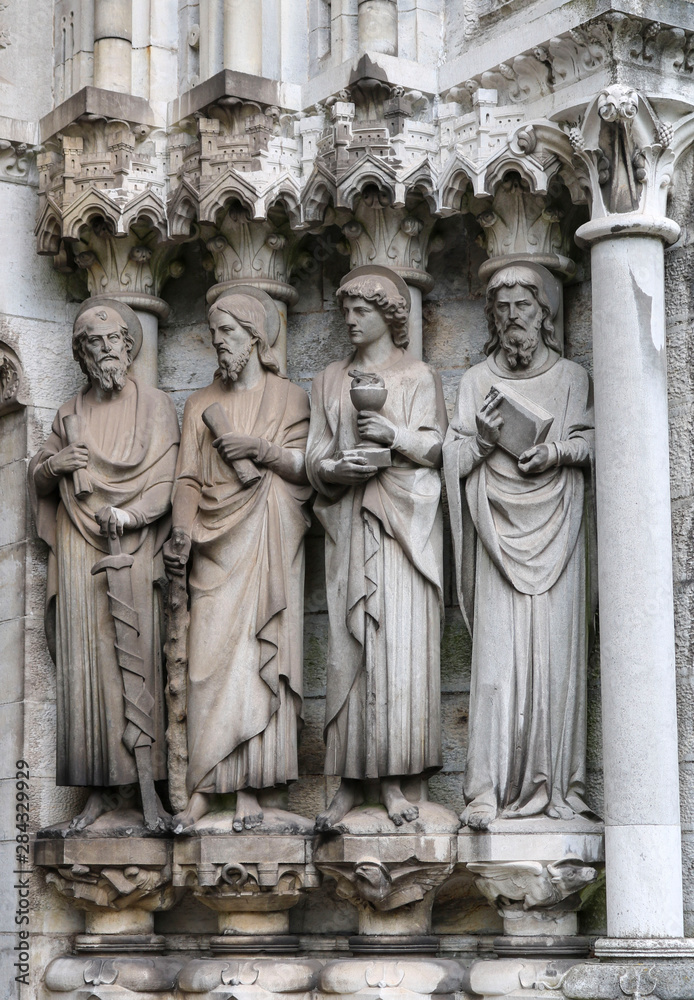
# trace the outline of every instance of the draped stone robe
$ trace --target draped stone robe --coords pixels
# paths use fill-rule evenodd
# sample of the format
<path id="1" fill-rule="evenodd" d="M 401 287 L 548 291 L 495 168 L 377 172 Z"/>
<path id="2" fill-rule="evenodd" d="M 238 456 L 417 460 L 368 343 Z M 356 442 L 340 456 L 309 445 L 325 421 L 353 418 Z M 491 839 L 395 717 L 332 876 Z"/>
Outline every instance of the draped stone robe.
<path id="1" fill-rule="evenodd" d="M 506 817 L 535 815 L 557 806 L 585 814 L 586 672 L 589 595 L 591 533 L 584 517 L 585 466 L 590 466 L 593 452 L 592 390 L 588 375 L 579 365 L 552 353 L 540 371 L 502 374 L 492 357 L 470 369 L 461 379 L 455 413 L 444 446 L 444 463 L 454 544 L 460 604 L 473 637 L 469 735 L 465 796 L 468 805 L 488 807 Z M 476 417 L 491 386 L 505 383 L 542 406 L 555 417 L 545 442 L 559 454 L 561 464 L 531 475 L 522 475 L 516 459 L 497 446 L 483 459 L 477 439 Z"/>
<path id="2" fill-rule="evenodd" d="M 308 475 L 319 494 L 314 509 L 324 527 L 329 631 L 325 732 L 327 748 L 325 773 L 356 779 L 429 773 L 441 765 L 440 728 L 440 610 L 442 594 L 442 517 L 440 507 L 440 447 L 446 427 L 446 416 L 439 379 L 428 366 L 403 352 L 395 365 L 379 370 L 389 394 L 381 413 L 398 427 L 392 450 L 392 468 L 382 469 L 365 484 L 349 487 L 325 481 L 320 464 L 359 444 L 356 414 L 349 395 L 352 358 L 333 364 L 314 379 L 307 465 Z"/>
<path id="3" fill-rule="evenodd" d="M 155 780 L 166 778 L 166 751 L 162 667 L 162 645 L 160 593 L 154 583 L 165 578 L 160 549 L 170 529 L 170 503 L 179 439 L 178 422 L 172 400 L 164 393 L 131 377 L 111 401 L 90 403 L 86 387 L 58 410 L 48 441 L 32 462 L 30 476 L 38 534 L 50 546 L 46 614 L 47 634 L 57 669 L 57 784 L 103 787 L 137 782 L 136 762 L 122 742 L 125 725 L 122 676 L 114 649 L 115 627 L 108 605 L 106 573 L 91 575 L 92 566 L 109 552 L 108 539 L 102 535 L 94 515 L 107 504 L 125 509 L 137 523 L 135 529 L 126 529 L 121 540 L 122 551 L 135 557 L 130 571 L 147 687 L 154 697 L 152 763 Z M 88 475 L 94 491 L 81 500 L 75 497 L 72 474 L 60 477 L 53 493 L 37 497 L 33 488 L 33 474 L 46 459 L 68 446 L 62 418 L 73 413 L 81 417 L 82 438 L 89 448 Z"/>
<path id="4" fill-rule="evenodd" d="M 202 412 L 215 401 L 221 405 L 235 433 L 263 438 L 283 449 L 306 449 L 309 409 L 306 392 L 286 379 L 267 372 L 258 388 L 248 391 L 227 387 L 219 380 L 188 397 L 184 413 L 177 482 L 199 490 L 198 509 L 192 532 L 192 565 L 189 579 L 190 601 L 188 705 L 188 792 L 225 793 L 247 788 L 266 788 L 298 778 L 297 740 L 302 708 L 304 538 L 309 522 L 304 506 L 313 491 L 306 485 L 296 485 L 259 463 L 260 480 L 246 489 L 213 446 L 213 436 L 202 420 Z"/>

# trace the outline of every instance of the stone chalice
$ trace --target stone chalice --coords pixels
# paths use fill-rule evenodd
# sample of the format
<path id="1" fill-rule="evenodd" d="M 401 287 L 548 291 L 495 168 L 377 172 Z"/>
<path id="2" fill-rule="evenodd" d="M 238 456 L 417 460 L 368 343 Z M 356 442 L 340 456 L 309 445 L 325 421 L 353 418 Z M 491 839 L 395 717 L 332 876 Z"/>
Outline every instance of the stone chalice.
<path id="1" fill-rule="evenodd" d="M 367 411 L 379 412 L 386 402 L 388 393 L 383 379 L 380 375 L 353 370 L 348 373 L 352 378 L 350 397 L 353 405 L 358 412 Z M 365 458 L 369 464 L 381 468 L 391 466 L 391 449 L 377 443 L 368 441 L 362 441 L 350 452 Z"/>

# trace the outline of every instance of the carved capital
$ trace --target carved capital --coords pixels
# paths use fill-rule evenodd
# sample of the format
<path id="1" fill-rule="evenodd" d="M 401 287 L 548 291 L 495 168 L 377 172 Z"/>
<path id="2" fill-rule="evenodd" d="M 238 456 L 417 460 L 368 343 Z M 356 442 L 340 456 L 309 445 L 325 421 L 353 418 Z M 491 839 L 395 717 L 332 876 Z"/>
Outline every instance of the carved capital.
<path id="1" fill-rule="evenodd" d="M 568 235 L 562 227 L 563 210 L 556 198 L 532 192 L 528 184 L 515 173 L 505 177 L 497 187 L 492 202 L 479 210 L 479 201 L 470 205 L 482 229 L 481 239 L 490 258 L 499 262 L 510 260 L 534 260 L 554 270 L 571 275 L 575 270 L 575 264 L 569 258 Z"/>
<path id="2" fill-rule="evenodd" d="M 291 258 L 298 238 L 285 226 L 280 227 L 272 221 L 251 219 L 248 211 L 236 200 L 228 205 L 223 217 L 217 226 L 203 224 L 201 229 L 208 255 L 204 261 L 204 266 L 213 271 L 218 284 L 229 285 L 240 282 L 253 282 L 276 298 L 289 303 L 294 303 L 298 297 L 295 290 L 288 282 Z"/>
<path id="3" fill-rule="evenodd" d="M 126 837 L 120 838 L 75 837 L 37 840 L 35 848 L 35 864 L 48 869 L 45 880 L 78 909 L 94 913 L 135 909 L 150 912 L 170 909 L 178 898 L 172 884 L 171 845 L 162 839 Z"/>
<path id="4" fill-rule="evenodd" d="M 429 253 L 439 248 L 439 242 L 431 236 L 435 220 L 424 203 L 412 212 L 403 206 L 393 207 L 388 192 L 371 184 L 359 195 L 353 215 L 341 228 L 349 249 L 351 268 L 369 264 L 377 264 L 393 268 L 408 282 L 428 292 L 433 286 L 433 280 L 426 271 Z"/>
<path id="5" fill-rule="evenodd" d="M 359 908 L 372 908 L 377 911 L 386 912 L 421 901 L 447 879 L 453 871 L 454 863 L 436 862 L 430 863 L 420 862 L 414 856 L 402 862 L 391 862 L 381 861 L 376 857 L 365 856 L 357 861 L 317 861 L 316 866 L 325 874 L 335 879 L 337 883 L 336 894 Z"/>
<path id="6" fill-rule="evenodd" d="M 597 868 L 585 864 L 579 857 L 567 856 L 553 863 L 534 861 L 500 862 L 471 862 L 465 867 L 475 876 L 474 885 L 503 918 L 505 934 L 510 936 L 569 935 L 576 933 L 576 913 L 598 886 L 599 875 Z"/>
<path id="7" fill-rule="evenodd" d="M 176 258 L 179 249 L 169 242 L 164 196 L 165 177 L 163 167 L 166 136 L 143 125 L 129 124 L 120 121 L 90 120 L 84 118 L 70 125 L 68 134 L 59 134 L 48 142 L 37 158 L 39 177 L 39 212 L 35 229 L 38 253 L 54 256 L 54 267 L 66 273 L 83 272 L 87 280 L 84 294 L 120 297 L 132 306 L 164 316 L 168 308 L 158 297 L 167 278 L 181 275 L 184 266 Z"/>

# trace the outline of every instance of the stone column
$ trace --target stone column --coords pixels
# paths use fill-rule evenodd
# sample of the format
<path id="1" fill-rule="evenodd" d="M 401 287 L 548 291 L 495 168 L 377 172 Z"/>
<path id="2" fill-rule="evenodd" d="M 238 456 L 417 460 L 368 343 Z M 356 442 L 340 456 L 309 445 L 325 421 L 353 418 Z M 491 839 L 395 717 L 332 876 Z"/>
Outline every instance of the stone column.
<path id="1" fill-rule="evenodd" d="M 94 10 L 94 87 L 124 93 L 131 93 L 132 61 L 132 0 L 96 0 Z"/>
<path id="2" fill-rule="evenodd" d="M 605 843 L 609 937 L 622 938 L 680 937 L 683 933 L 681 842 L 679 803 L 666 357 L 663 244 L 676 240 L 679 226 L 667 218 L 630 214 L 628 218 L 611 216 L 584 224 L 575 235 L 580 244 L 591 245 L 596 446 L 597 507 L 605 804 Z"/>
<path id="3" fill-rule="evenodd" d="M 359 47 L 361 51 L 367 50 L 379 52 L 390 55 L 397 55 L 398 47 L 398 13 L 396 0 L 359 0 L 358 13 L 358 31 Z"/>
<path id="4" fill-rule="evenodd" d="M 262 0 L 224 0 L 224 68 L 259 76 L 262 75 Z"/>
<path id="5" fill-rule="evenodd" d="M 663 245 L 676 241 L 680 227 L 665 216 L 667 188 L 673 172 L 672 129 L 657 118 L 649 102 L 631 88 L 616 84 L 603 90 L 588 109 L 581 132 L 568 137 L 590 180 L 593 218 L 575 233 L 578 244 L 591 247 L 596 448 L 596 478 L 603 729 L 605 840 L 608 936 L 616 941 L 598 942 L 596 953 L 604 956 L 658 950 L 641 939 L 671 939 L 683 936 L 682 874 L 677 731 Z"/>

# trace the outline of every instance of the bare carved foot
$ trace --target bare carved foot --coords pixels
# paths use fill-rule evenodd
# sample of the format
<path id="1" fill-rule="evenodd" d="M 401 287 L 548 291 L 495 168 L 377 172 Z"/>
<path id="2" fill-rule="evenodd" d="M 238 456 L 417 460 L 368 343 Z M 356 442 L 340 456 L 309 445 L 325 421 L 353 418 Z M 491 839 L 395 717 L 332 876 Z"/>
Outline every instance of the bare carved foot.
<path id="1" fill-rule="evenodd" d="M 244 829 L 249 830 L 261 825 L 263 820 L 264 815 L 258 801 L 257 792 L 253 789 L 249 788 L 237 791 L 236 810 L 232 826 L 235 832 L 242 832 Z"/>
<path id="2" fill-rule="evenodd" d="M 465 809 L 460 818 L 462 826 L 467 826 L 471 829 L 482 830 L 486 830 L 495 818 L 495 811 L 489 806 L 480 804 L 476 806 L 472 803 Z"/>
<path id="3" fill-rule="evenodd" d="M 315 832 L 328 832 L 336 826 L 358 802 L 360 795 L 360 790 L 356 781 L 352 779 L 342 778 L 340 785 L 328 809 L 316 817 Z"/>
<path id="4" fill-rule="evenodd" d="M 183 811 L 175 815 L 172 820 L 173 832 L 178 835 L 189 833 L 196 822 L 209 812 L 210 804 L 210 795 L 195 791 L 191 796 L 187 808 Z"/>
<path id="5" fill-rule="evenodd" d="M 406 799 L 401 790 L 400 779 L 396 778 L 383 778 L 381 782 L 381 799 L 386 808 L 390 819 L 397 826 L 401 826 L 405 822 L 411 822 L 419 817 L 419 810 L 417 806 Z"/>
<path id="6" fill-rule="evenodd" d="M 103 791 L 95 790 L 90 793 L 84 809 L 77 816 L 73 818 L 69 825 L 69 830 L 80 832 L 90 825 L 103 814 L 109 810 Z"/>

